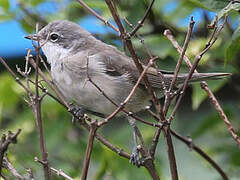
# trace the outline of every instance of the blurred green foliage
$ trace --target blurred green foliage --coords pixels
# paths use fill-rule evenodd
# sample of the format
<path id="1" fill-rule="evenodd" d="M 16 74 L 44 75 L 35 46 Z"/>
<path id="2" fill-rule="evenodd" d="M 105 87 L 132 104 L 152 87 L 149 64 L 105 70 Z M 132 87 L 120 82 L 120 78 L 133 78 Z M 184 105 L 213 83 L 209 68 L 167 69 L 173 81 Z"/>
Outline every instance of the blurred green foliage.
<path id="1" fill-rule="evenodd" d="M 230 11 L 222 9 L 227 5 L 228 1 L 220 0 L 183 0 L 179 1 L 157 0 L 154 5 L 143 27 L 139 32 L 153 54 L 159 56 L 158 66 L 163 69 L 173 70 L 179 55 L 167 39 L 162 34 L 165 29 L 171 29 L 179 43 L 183 44 L 188 24 L 183 25 L 193 12 L 200 14 L 203 18 L 196 23 L 187 54 L 191 59 L 203 49 L 211 33 L 206 27 L 212 21 L 207 10 L 222 15 Z M 194 84 L 192 89 L 188 89 L 187 94 L 172 127 L 185 136 L 190 135 L 196 143 L 206 151 L 227 173 L 233 179 L 240 179 L 240 152 L 222 120 L 207 99 L 206 93 L 200 89 L 199 84 Z M 6 71 L 0 74 L 0 135 L 10 130 L 15 132 L 19 127 L 23 130 L 18 139 L 18 144 L 9 146 L 8 157 L 21 174 L 26 174 L 26 168 L 32 168 L 37 179 L 43 179 L 43 174 L 41 166 L 33 160 L 35 156 L 40 157 L 39 139 L 33 114 L 30 108 L 23 100 L 25 93 Z M 214 46 L 205 55 L 199 65 L 198 70 L 202 72 L 232 72 L 233 76 L 228 79 L 209 82 L 210 87 L 216 95 L 236 130 L 239 131 L 240 127 L 239 119 L 240 113 L 240 64 L 238 60 L 240 47 L 239 18 L 238 10 L 240 3 L 235 3 L 230 13 L 229 19 L 223 32 Z M 72 125 L 71 117 L 63 107 L 47 96 L 42 103 L 42 114 L 46 141 L 50 164 L 55 168 L 64 170 L 69 176 L 79 178 L 88 138 L 88 133 L 80 127 Z M 33 32 L 36 21 L 43 25 L 55 19 L 67 19 L 78 22 L 90 14 L 75 1 L 57 0 L 53 1 L 43 0 L 18 0 L 18 7 L 11 11 L 9 0 L 0 0 L 0 21 L 15 19 L 21 24 L 23 29 L 28 32 Z M 128 163 L 128 160 L 122 158 L 99 143 L 95 140 L 89 173 L 89 179 L 98 180 L 103 179 L 120 180 L 131 179 L 145 180 L 151 178 L 143 167 L 139 169 Z M 181 179 L 220 179 L 219 175 L 197 154 L 192 152 L 182 143 L 174 139 L 174 143 L 179 174 Z M 126 120 L 116 119 L 98 131 L 114 144 L 130 152 L 132 147 L 131 130 Z M 140 20 L 149 4 L 149 0 L 122 0 L 116 1 L 121 17 L 126 17 L 134 26 Z M 156 165 L 162 179 L 170 179 L 169 167 L 164 140 L 162 136 L 158 145 L 156 160 Z M 87 4 L 107 19 L 111 19 L 111 14 L 103 0 L 85 0 Z M 106 33 L 104 34 L 96 34 L 97 37 L 122 49 L 116 33 Z M 154 129 L 142 124 L 138 124 L 147 143 L 150 144 L 154 133 Z M 143 59 L 147 58 L 147 54 L 138 39 L 133 39 L 137 52 Z M 52 4 L 54 11 L 41 12 L 40 6 L 47 2 Z M 182 71 L 187 72 L 188 68 L 184 64 Z M 165 11 L 168 6 L 172 7 L 172 10 Z M 58 176 L 53 179 L 63 179 Z M 12 179 L 11 175 L 4 171 Z M 175 6 L 170 6 L 171 2 Z"/>

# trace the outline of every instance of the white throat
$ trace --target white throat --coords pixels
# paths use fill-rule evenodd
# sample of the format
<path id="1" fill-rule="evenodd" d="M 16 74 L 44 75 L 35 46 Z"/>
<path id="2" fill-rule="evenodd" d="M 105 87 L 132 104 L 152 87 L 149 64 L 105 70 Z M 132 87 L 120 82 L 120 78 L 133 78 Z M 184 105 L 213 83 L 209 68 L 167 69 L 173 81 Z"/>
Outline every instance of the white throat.
<path id="1" fill-rule="evenodd" d="M 59 60 L 68 56 L 69 56 L 69 54 L 71 50 L 71 48 L 69 49 L 64 48 L 60 46 L 57 44 L 49 42 L 45 43 L 42 47 L 42 49 L 44 53 L 47 58 L 48 63 L 52 64 L 51 65 L 51 66 L 55 66 L 55 65 Z"/>

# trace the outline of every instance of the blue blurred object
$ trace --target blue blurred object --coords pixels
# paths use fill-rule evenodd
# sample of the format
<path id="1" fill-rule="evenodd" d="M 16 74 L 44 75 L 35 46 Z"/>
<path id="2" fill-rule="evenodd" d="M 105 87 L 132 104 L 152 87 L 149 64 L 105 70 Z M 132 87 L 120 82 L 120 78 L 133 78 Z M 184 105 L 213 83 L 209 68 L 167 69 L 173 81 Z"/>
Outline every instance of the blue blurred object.
<path id="1" fill-rule="evenodd" d="M 26 52 L 26 48 L 31 48 L 32 46 L 31 42 L 24 39 L 24 35 L 26 35 L 26 33 L 21 27 L 19 23 L 13 20 L 12 21 L 8 21 L 6 22 L 0 23 L 0 37 L 1 35 L 0 42 L 0 56 L 6 58 L 10 58 L 19 56 L 23 56 Z"/>
<path id="2" fill-rule="evenodd" d="M 13 20 L 5 22 L 1 23 L 0 24 L 0 56 L 1 56 L 5 58 L 10 58 L 22 56 L 26 55 L 26 51 L 27 47 L 32 49 L 32 45 L 31 41 L 24 39 L 24 35 L 28 33 L 23 30 L 21 26 L 17 21 Z M 111 28 L 107 27 L 101 22 L 96 18 L 93 16 L 87 16 L 87 17 L 79 22 L 80 25 L 87 30 L 92 33 L 105 33 L 109 32 L 114 33 L 114 32 Z M 42 3 L 41 5 L 40 3 L 41 10 L 47 13 L 54 13 L 59 8 L 53 3 Z M 170 13 L 175 7 L 176 9 L 176 1 L 171 2 L 173 3 L 168 3 L 164 9 L 165 13 Z M 191 14 L 193 15 L 196 22 L 201 21 L 202 17 L 202 14 L 200 9 L 195 11 Z M 187 26 L 189 22 L 190 17 L 186 18 L 185 18 L 180 22 L 181 26 Z M 12 9 L 16 8 L 16 4 L 17 3 L 12 0 L 10 0 L 11 4 L 11 9 Z M 212 15 L 211 12 L 210 15 Z"/>
<path id="3" fill-rule="evenodd" d="M 32 50 L 32 45 L 31 41 L 25 39 L 24 36 L 28 33 L 24 31 L 21 26 L 17 21 L 13 20 L 12 21 L 8 21 L 6 22 L 0 23 L 0 32 L 1 36 L 0 43 L 0 56 L 4 58 L 11 58 L 20 56 L 24 56 L 26 53 L 26 49 L 31 48 Z M 102 33 L 111 32 L 113 33 L 114 31 L 107 27 L 102 24 L 99 20 L 92 16 L 87 16 L 85 19 L 79 22 L 80 25 L 87 30 L 92 33 Z"/>

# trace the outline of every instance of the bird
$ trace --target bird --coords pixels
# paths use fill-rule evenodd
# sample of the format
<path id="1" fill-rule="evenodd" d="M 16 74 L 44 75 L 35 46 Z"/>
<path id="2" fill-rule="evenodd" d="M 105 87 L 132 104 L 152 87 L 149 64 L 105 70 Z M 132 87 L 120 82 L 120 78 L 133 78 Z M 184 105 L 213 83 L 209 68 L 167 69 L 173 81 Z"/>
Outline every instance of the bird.
<path id="1" fill-rule="evenodd" d="M 133 60 L 115 47 L 107 44 L 96 38 L 90 33 L 75 23 L 67 20 L 56 20 L 51 22 L 44 27 L 36 34 L 31 34 L 24 37 L 31 40 L 39 40 L 40 45 L 51 67 L 50 71 L 52 80 L 57 87 L 67 100 L 75 102 L 80 107 L 87 110 L 101 114 L 106 117 L 112 113 L 117 107 L 105 97 L 94 84 L 89 81 L 89 78 L 110 98 L 117 104 L 121 104 L 129 94 L 139 78 L 140 74 L 133 61 Z M 142 110 L 149 105 L 152 98 L 144 86 L 144 81 L 142 81 L 129 101 L 124 108 L 129 112 L 136 113 Z M 151 67 L 147 70 L 146 75 L 149 80 L 151 85 L 156 91 L 159 99 L 164 96 L 164 91 L 162 85 L 162 81 L 157 72 L 163 73 L 163 79 L 168 89 L 175 74 Z M 229 73 L 193 73 L 189 83 L 206 80 L 223 78 L 230 75 Z M 183 84 L 189 73 L 184 74 L 179 74 L 176 81 L 176 87 Z M 135 148 L 133 157 L 138 159 Z M 140 162 L 133 161 L 138 165 Z M 143 64 L 143 68 L 147 67 Z M 119 116 L 123 115 L 119 112 Z"/>

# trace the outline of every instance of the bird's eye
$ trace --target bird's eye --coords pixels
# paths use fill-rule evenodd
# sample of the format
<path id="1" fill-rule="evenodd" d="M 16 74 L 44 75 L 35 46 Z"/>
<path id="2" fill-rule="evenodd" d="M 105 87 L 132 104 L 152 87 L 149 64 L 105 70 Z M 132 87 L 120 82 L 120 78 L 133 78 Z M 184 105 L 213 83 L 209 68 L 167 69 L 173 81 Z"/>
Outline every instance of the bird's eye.
<path id="1" fill-rule="evenodd" d="M 52 33 L 50 36 L 50 40 L 53 42 L 55 42 L 59 39 L 59 35 L 55 33 Z"/>

